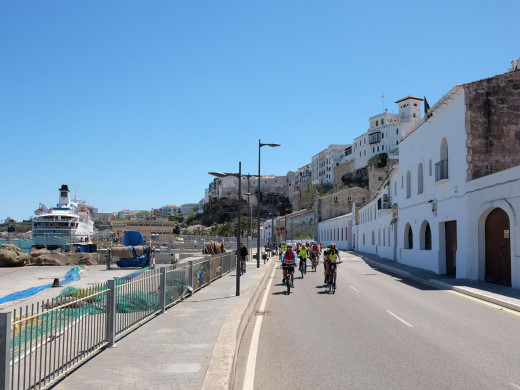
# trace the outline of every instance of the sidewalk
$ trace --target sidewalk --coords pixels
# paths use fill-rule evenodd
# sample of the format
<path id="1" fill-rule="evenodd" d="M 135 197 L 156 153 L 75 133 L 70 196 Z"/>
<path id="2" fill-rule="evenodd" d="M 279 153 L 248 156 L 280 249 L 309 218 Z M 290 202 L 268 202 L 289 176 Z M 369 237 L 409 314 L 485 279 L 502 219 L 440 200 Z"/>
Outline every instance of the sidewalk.
<path id="1" fill-rule="evenodd" d="M 53 388 L 56 389 L 201 389 L 208 380 L 204 381 L 211 360 L 212 370 L 227 383 L 233 375 L 234 363 L 224 356 L 216 362 L 212 358 L 215 349 L 229 348 L 232 360 L 241 337 L 240 330 L 242 321 L 244 328 L 256 300 L 267 279 L 268 271 L 273 267 L 278 257 L 272 257 L 265 265 L 260 261 L 260 268 L 256 268 L 256 262 L 247 262 L 247 272 L 240 279 L 241 296 L 235 297 L 236 273 L 233 271 L 156 317 L 118 341 L 115 347 L 105 349 L 70 374 Z M 221 335 L 223 329 L 231 329 L 231 332 Z"/>
<path id="2" fill-rule="evenodd" d="M 377 255 L 357 252 L 349 252 L 360 257 L 373 267 L 380 268 L 396 274 L 425 282 L 430 284 L 438 288 L 451 290 L 493 303 L 506 308 L 520 312 L 520 289 L 513 289 L 509 287 L 481 281 L 476 281 L 464 279 L 457 279 L 444 275 L 438 275 L 433 272 L 417 268 L 379 257 Z"/>

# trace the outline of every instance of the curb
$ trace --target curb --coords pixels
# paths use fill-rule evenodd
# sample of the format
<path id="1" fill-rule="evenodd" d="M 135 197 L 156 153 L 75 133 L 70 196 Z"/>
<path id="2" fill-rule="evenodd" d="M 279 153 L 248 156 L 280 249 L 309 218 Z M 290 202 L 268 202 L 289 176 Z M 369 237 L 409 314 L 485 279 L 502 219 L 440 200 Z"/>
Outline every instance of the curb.
<path id="1" fill-rule="evenodd" d="M 504 307 L 508 309 L 520 312 L 520 305 L 496 298 L 492 296 L 481 293 L 468 288 L 456 286 L 432 279 L 425 280 L 414 276 L 408 272 L 389 266 L 380 263 L 366 258 L 365 256 L 357 255 L 360 257 L 366 262 L 377 266 L 393 273 L 431 285 L 440 289 L 451 290 L 463 294 Z"/>
<path id="2" fill-rule="evenodd" d="M 263 270 L 263 275 L 260 276 L 260 280 L 256 287 L 252 286 L 242 295 L 239 303 L 233 308 L 223 324 L 215 345 L 207 371 L 203 382 L 202 389 L 207 390 L 213 390 L 232 389 L 234 378 L 236 362 L 235 358 L 238 353 L 240 343 L 246 327 L 261 293 L 267 284 L 268 278 L 277 261 L 272 257 L 269 264 Z"/>

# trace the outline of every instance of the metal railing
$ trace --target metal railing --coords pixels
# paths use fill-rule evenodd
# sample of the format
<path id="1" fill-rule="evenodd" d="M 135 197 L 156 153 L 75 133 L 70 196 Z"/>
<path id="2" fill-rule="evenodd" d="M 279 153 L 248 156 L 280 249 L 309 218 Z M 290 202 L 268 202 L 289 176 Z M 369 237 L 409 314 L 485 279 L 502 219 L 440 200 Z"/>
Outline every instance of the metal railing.
<path id="1" fill-rule="evenodd" d="M 436 182 L 444 179 L 448 179 L 448 160 L 444 159 L 435 164 L 435 180 Z"/>
<path id="2" fill-rule="evenodd" d="M 130 277 L 115 279 L 84 289 L 67 288 L 56 298 L 36 304 L 27 305 L 17 310 L 0 312 L 0 390 L 15 389 L 37 389 L 44 388 L 55 382 L 92 354 L 107 346 L 113 346 L 117 338 L 139 326 L 234 269 L 236 265 L 235 253 L 228 252 L 203 259 L 190 261 L 178 265 L 138 272 Z"/>

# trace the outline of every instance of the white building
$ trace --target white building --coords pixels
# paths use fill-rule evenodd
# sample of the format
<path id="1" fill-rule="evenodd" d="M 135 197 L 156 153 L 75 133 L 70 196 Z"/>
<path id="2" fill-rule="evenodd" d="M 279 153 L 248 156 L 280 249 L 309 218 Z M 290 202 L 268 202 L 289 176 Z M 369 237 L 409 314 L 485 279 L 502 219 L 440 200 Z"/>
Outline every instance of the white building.
<path id="1" fill-rule="evenodd" d="M 398 114 L 388 113 L 388 109 L 383 113 L 373 116 L 369 118 L 369 128 L 367 132 L 355 138 L 352 147 L 352 154 L 355 161 L 355 169 L 359 169 L 365 167 L 370 159 L 377 154 L 388 153 L 390 156 L 398 154 L 399 143 L 414 129 L 421 118 L 421 103 L 423 99 L 411 96 L 409 96 L 394 102 L 399 105 Z"/>
<path id="2" fill-rule="evenodd" d="M 313 185 L 318 184 L 318 185 L 325 184 L 332 184 L 334 179 L 333 170 L 335 166 L 339 165 L 349 145 L 331 144 L 328 148 L 313 156 L 311 162 L 311 181 Z"/>
<path id="3" fill-rule="evenodd" d="M 336 248 L 342 250 L 353 250 L 352 227 L 352 214 L 347 214 L 318 223 L 318 229 L 317 240 L 322 243 L 324 248 L 334 242 L 336 244 Z"/>
<path id="4" fill-rule="evenodd" d="M 516 91 L 520 85 L 520 71 L 515 71 L 490 78 L 456 86 L 438 101 L 412 132 L 399 145 L 399 165 L 394 168 L 370 202 L 359 210 L 359 224 L 354 227 L 356 250 L 372 253 L 409 265 L 460 278 L 488 281 L 520 288 L 520 123 L 520 114 L 517 110 L 520 97 Z"/>

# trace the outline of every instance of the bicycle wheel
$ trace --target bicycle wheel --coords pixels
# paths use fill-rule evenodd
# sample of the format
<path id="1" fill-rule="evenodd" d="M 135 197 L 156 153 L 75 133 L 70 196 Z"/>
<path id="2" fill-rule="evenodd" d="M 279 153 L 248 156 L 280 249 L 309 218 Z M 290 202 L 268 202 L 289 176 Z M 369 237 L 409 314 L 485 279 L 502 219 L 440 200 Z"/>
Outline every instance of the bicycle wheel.
<path id="1" fill-rule="evenodd" d="M 288 275 L 286 278 L 287 294 L 288 295 L 290 295 L 291 284 L 290 280 L 290 276 Z"/>
<path id="2" fill-rule="evenodd" d="M 303 268 L 305 275 L 306 273 L 307 263 L 307 259 L 304 259 L 303 264 Z"/>
<path id="3" fill-rule="evenodd" d="M 331 294 L 332 286 L 331 278 L 329 274 L 328 285 L 328 293 Z"/>
<path id="4" fill-rule="evenodd" d="M 303 261 L 301 261 L 300 264 L 299 271 L 300 269 L 302 280 L 303 278 L 304 273 L 303 266 Z"/>
<path id="5" fill-rule="evenodd" d="M 335 294 L 336 286 L 336 275 L 334 272 L 332 287 L 332 293 Z"/>

